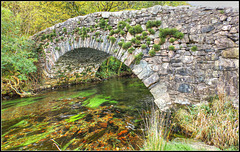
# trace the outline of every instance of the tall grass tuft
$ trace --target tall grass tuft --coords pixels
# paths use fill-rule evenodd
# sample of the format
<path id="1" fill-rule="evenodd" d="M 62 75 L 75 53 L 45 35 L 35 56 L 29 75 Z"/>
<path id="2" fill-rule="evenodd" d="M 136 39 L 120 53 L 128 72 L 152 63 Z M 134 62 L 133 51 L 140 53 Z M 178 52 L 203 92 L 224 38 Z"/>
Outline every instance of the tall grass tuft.
<path id="1" fill-rule="evenodd" d="M 144 112 L 142 116 L 144 121 L 144 135 L 145 139 L 143 147 L 142 146 L 141 150 L 154 151 L 161 151 L 166 149 L 168 138 L 170 132 L 170 128 L 166 127 L 168 125 L 170 116 L 166 113 L 165 114 L 161 113 L 157 107 L 156 106 L 152 106 L 151 108 L 151 112 L 149 115 L 148 112 Z"/>
<path id="2" fill-rule="evenodd" d="M 215 98 L 212 98 L 209 104 L 203 104 L 196 106 L 191 107 L 187 110 L 179 109 L 174 117 L 173 121 L 180 127 L 183 132 L 187 133 L 191 133 L 192 137 L 199 139 L 210 145 L 214 145 L 218 147 L 223 150 L 232 147 L 239 149 L 239 112 L 226 97 L 221 91 Z"/>

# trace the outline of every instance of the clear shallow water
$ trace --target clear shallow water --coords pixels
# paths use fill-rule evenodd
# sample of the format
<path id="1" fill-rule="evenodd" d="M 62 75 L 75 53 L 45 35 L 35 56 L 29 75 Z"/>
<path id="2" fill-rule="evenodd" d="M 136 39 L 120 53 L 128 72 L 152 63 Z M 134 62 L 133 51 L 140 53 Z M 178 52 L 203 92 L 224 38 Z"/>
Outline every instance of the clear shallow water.
<path id="1" fill-rule="evenodd" d="M 141 128 L 142 120 L 140 114 L 144 107 L 153 101 L 153 97 L 141 81 L 137 78 L 114 78 L 100 83 L 80 85 L 69 88 L 60 89 L 53 91 L 47 91 L 40 95 L 29 98 L 21 98 L 2 102 L 1 118 L 2 120 L 2 137 L 1 150 L 58 150 L 59 147 L 62 150 L 129 150 L 133 148 L 137 150 L 142 144 L 142 133 Z"/>

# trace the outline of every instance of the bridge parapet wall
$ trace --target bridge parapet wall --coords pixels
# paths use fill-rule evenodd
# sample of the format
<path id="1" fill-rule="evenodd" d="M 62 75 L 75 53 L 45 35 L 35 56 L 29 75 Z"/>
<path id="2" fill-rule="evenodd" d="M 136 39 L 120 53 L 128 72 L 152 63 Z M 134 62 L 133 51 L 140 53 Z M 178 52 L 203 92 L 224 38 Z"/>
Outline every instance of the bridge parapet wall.
<path id="1" fill-rule="evenodd" d="M 195 7 L 183 6 L 179 7 L 157 6 L 145 9 L 132 11 L 110 12 L 98 12 L 69 19 L 63 23 L 59 23 L 36 34 L 32 37 L 36 42 L 36 44 L 43 43 L 46 56 L 42 62 L 46 75 L 50 76 L 51 71 L 58 59 L 67 52 L 82 48 L 89 48 L 104 52 L 117 58 L 132 69 L 132 70 L 143 82 L 153 95 L 158 106 L 163 108 L 174 103 L 189 104 L 205 100 L 208 96 L 217 94 L 217 89 L 223 87 L 226 94 L 234 100 L 237 106 L 239 103 L 239 16 L 239 10 L 231 8 L 218 8 Z M 134 44 L 135 50 L 132 54 L 118 45 L 121 39 L 125 41 L 130 41 L 134 36 L 130 34 L 126 28 L 122 30 L 126 32 L 124 35 L 118 34 L 113 34 L 116 40 L 113 44 L 107 37 L 111 31 L 107 29 L 105 30 L 98 27 L 93 31 L 88 32 L 89 37 L 82 39 L 75 31 L 76 28 L 89 27 L 97 25 L 96 19 L 100 20 L 101 18 L 108 19 L 108 23 L 115 31 L 119 22 L 130 18 L 130 25 L 134 26 L 138 24 L 147 32 L 146 24 L 148 20 L 152 21 L 159 20 L 163 23 L 158 27 L 152 27 L 156 34 L 147 34 L 151 39 L 150 45 L 146 49 L 142 49 L 139 45 Z M 153 44 L 159 44 L 159 29 L 163 28 L 175 28 L 184 34 L 184 38 L 173 42 L 169 42 L 171 37 L 167 37 L 165 43 L 161 45 L 160 50 L 153 56 L 149 56 L 149 50 L 153 49 Z M 40 40 L 43 35 L 51 34 L 54 30 L 58 35 L 52 40 Z M 139 65 L 135 63 L 135 56 L 142 51 L 143 55 Z M 100 43 L 94 36 L 96 32 L 100 32 Z M 175 50 L 168 49 L 170 45 L 174 46 Z M 191 51 L 194 46 L 198 47 L 196 51 Z M 141 44 L 146 44 L 146 40 L 141 40 Z M 63 28 L 66 28 L 66 32 L 64 32 Z M 90 50 L 89 55 L 92 55 Z"/>

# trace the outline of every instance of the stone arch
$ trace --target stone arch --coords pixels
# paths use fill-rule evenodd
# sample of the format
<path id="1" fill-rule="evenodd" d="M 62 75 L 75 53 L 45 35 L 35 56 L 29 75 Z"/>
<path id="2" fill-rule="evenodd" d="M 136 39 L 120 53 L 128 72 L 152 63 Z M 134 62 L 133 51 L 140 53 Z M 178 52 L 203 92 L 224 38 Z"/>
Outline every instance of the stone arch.
<path id="1" fill-rule="evenodd" d="M 157 6 L 145 9 L 132 11 L 110 12 L 98 12 L 73 18 L 49 28 L 34 35 L 31 39 L 35 40 L 37 45 L 41 43 L 41 37 L 45 34 L 49 34 L 55 30 L 59 34 L 58 39 L 62 34 L 66 39 L 58 41 L 55 40 L 42 50 L 46 53 L 46 57 L 42 58 L 43 68 L 43 72 L 47 76 L 51 77 L 49 73 L 59 57 L 64 54 L 75 49 L 88 48 L 104 52 L 115 57 L 131 68 L 134 73 L 138 76 L 149 89 L 155 98 L 155 102 L 161 109 L 175 103 L 186 104 L 196 103 L 211 95 L 216 95 L 218 86 L 222 86 L 227 94 L 238 104 L 239 82 L 239 48 L 239 10 L 230 8 L 213 8 L 181 6 L 179 7 Z M 105 31 L 99 27 L 97 30 L 100 34 L 102 42 L 98 42 L 93 38 L 95 33 L 91 33 L 90 37 L 83 39 L 75 35 L 68 34 L 78 27 L 88 27 L 97 24 L 95 20 L 100 18 L 109 19 L 109 24 L 116 30 L 118 22 L 130 18 L 132 26 L 139 24 L 146 31 L 146 22 L 150 20 L 161 20 L 163 24 L 158 28 L 175 28 L 185 34 L 183 39 L 171 43 L 168 38 L 159 51 L 153 57 L 148 54 L 148 50 L 152 49 L 153 45 L 159 42 L 159 31 L 156 27 L 156 34 L 152 34 L 152 42 L 146 50 L 139 47 L 131 54 L 128 51 L 121 48 L 118 43 L 122 38 L 129 42 L 132 37 L 129 32 L 124 36 L 118 36 L 113 44 L 107 37 L 110 32 L 109 30 Z M 143 55 L 139 65 L 134 63 L 134 56 L 140 53 L 141 51 Z M 173 51 L 169 49 L 169 45 L 174 45 L 176 49 Z M 196 45 L 198 49 L 195 51 L 190 50 Z M 66 32 L 61 31 L 66 27 Z M 45 44 L 49 42 L 44 41 Z"/>

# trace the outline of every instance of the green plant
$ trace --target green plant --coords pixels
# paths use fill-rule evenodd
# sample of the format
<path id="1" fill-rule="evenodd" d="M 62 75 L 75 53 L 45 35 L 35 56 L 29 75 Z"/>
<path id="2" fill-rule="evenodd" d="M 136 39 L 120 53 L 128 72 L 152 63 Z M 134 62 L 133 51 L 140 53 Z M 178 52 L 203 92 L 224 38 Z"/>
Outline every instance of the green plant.
<path id="1" fill-rule="evenodd" d="M 182 39 L 184 36 L 184 34 L 180 32 L 175 28 L 169 29 L 170 28 L 167 28 L 163 29 L 159 29 L 159 37 L 161 38 L 165 38 L 169 35 L 170 36 L 172 36 L 178 39 Z"/>
<path id="2" fill-rule="evenodd" d="M 118 50 L 116 49 L 112 52 L 117 53 Z"/>
<path id="3" fill-rule="evenodd" d="M 142 34 L 142 36 L 146 37 L 148 34 L 146 31 L 143 31 Z"/>
<path id="4" fill-rule="evenodd" d="M 142 49 L 146 49 L 147 48 L 146 44 L 142 44 L 141 47 Z"/>
<path id="5" fill-rule="evenodd" d="M 121 29 L 120 33 L 123 37 L 125 33 L 123 30 L 122 31 Z"/>
<path id="6" fill-rule="evenodd" d="M 66 27 L 65 27 L 62 29 L 65 34 L 67 31 Z"/>
<path id="7" fill-rule="evenodd" d="M 148 21 L 146 25 L 146 28 L 157 27 L 161 25 L 161 21 L 159 20 L 155 21 Z"/>
<path id="8" fill-rule="evenodd" d="M 130 20 L 129 18 L 124 21 L 130 23 L 131 22 L 131 18 Z"/>
<path id="9" fill-rule="evenodd" d="M 108 30 L 112 30 L 112 26 L 108 25 L 110 26 L 107 26 Z"/>
<path id="10" fill-rule="evenodd" d="M 55 41 L 58 42 L 60 40 L 56 38 Z"/>
<path id="11" fill-rule="evenodd" d="M 160 45 L 154 44 L 153 47 L 155 51 L 159 51 L 160 49 Z"/>
<path id="12" fill-rule="evenodd" d="M 143 53 L 141 52 L 135 56 L 135 64 L 139 64 L 141 59 L 142 59 L 143 55 Z"/>
<path id="13" fill-rule="evenodd" d="M 119 22 L 118 23 L 117 28 L 123 30 L 126 25 L 126 22 L 125 21 L 121 21 Z"/>
<path id="14" fill-rule="evenodd" d="M 128 49 L 128 51 L 131 55 L 132 53 L 132 52 L 136 49 L 132 47 Z"/>
<path id="15" fill-rule="evenodd" d="M 125 42 L 121 41 L 117 43 L 119 44 L 118 45 L 122 47 L 122 46 L 124 43 Z"/>
<path id="16" fill-rule="evenodd" d="M 109 36 L 110 35 L 111 36 L 115 33 L 114 30 L 110 30 Z"/>
<path id="17" fill-rule="evenodd" d="M 142 27 L 140 26 L 142 25 L 137 24 L 139 25 L 137 25 L 133 28 L 135 28 L 135 33 L 137 34 L 138 33 L 142 33 L 143 31 Z"/>
<path id="18" fill-rule="evenodd" d="M 151 34 L 155 34 L 155 31 L 153 29 L 149 28 L 148 27 L 148 32 Z"/>
<path id="19" fill-rule="evenodd" d="M 197 46 L 192 46 L 191 49 L 191 51 L 195 52 L 196 50 L 197 52 Z"/>
<path id="20" fill-rule="evenodd" d="M 136 40 L 135 44 L 140 45 L 141 43 L 141 41 L 140 40 Z"/>
<path id="21" fill-rule="evenodd" d="M 113 44 L 116 40 L 116 38 L 115 37 L 111 37 L 109 38 L 112 43 Z"/>
<path id="22" fill-rule="evenodd" d="M 169 41 L 172 43 L 175 41 L 174 37 L 173 39 L 172 37 Z"/>
<path id="23" fill-rule="evenodd" d="M 41 42 L 42 41 L 46 39 L 46 35 L 44 33 L 41 38 Z"/>
<path id="24" fill-rule="evenodd" d="M 104 29 L 107 24 L 107 23 L 104 18 L 101 18 L 99 24 L 100 28 L 103 29 Z"/>
<path id="25" fill-rule="evenodd" d="M 146 41 L 146 44 L 149 45 L 150 45 L 150 41 Z"/>
<path id="26" fill-rule="evenodd" d="M 141 40 L 141 36 L 139 35 L 137 35 L 136 38 L 137 40 Z"/>
<path id="27" fill-rule="evenodd" d="M 132 38 L 131 41 L 133 43 L 137 42 L 136 41 L 136 38 Z"/>
<path id="28" fill-rule="evenodd" d="M 98 32 L 95 32 L 95 36 L 98 37 L 100 34 L 99 30 Z"/>
<path id="29" fill-rule="evenodd" d="M 151 56 L 154 56 L 156 54 L 155 50 L 151 49 L 149 52 L 150 57 Z"/>
<path id="30" fill-rule="evenodd" d="M 115 32 L 113 33 L 118 34 L 120 31 L 120 29 L 117 29 L 113 31 Z"/>
<path id="31" fill-rule="evenodd" d="M 159 44 L 161 45 L 165 43 L 165 38 L 160 38 Z"/>
<path id="32" fill-rule="evenodd" d="M 131 47 L 132 43 L 131 42 L 127 42 L 123 44 L 122 47 L 123 49 L 127 49 Z"/>
<path id="33" fill-rule="evenodd" d="M 218 11 L 222 14 L 226 13 L 223 11 L 225 10 L 223 10 Z"/>
<path id="34" fill-rule="evenodd" d="M 172 45 L 170 45 L 169 48 L 169 50 L 175 50 L 175 47 Z"/>
<path id="35" fill-rule="evenodd" d="M 146 41 L 151 41 L 151 39 L 152 38 L 148 37 L 147 36 Z"/>
<path id="36" fill-rule="evenodd" d="M 95 40 L 98 42 L 100 42 L 100 39 L 98 38 Z"/>
<path id="37" fill-rule="evenodd" d="M 128 24 L 126 24 L 126 28 L 129 32 L 129 29 L 132 27 Z"/>

